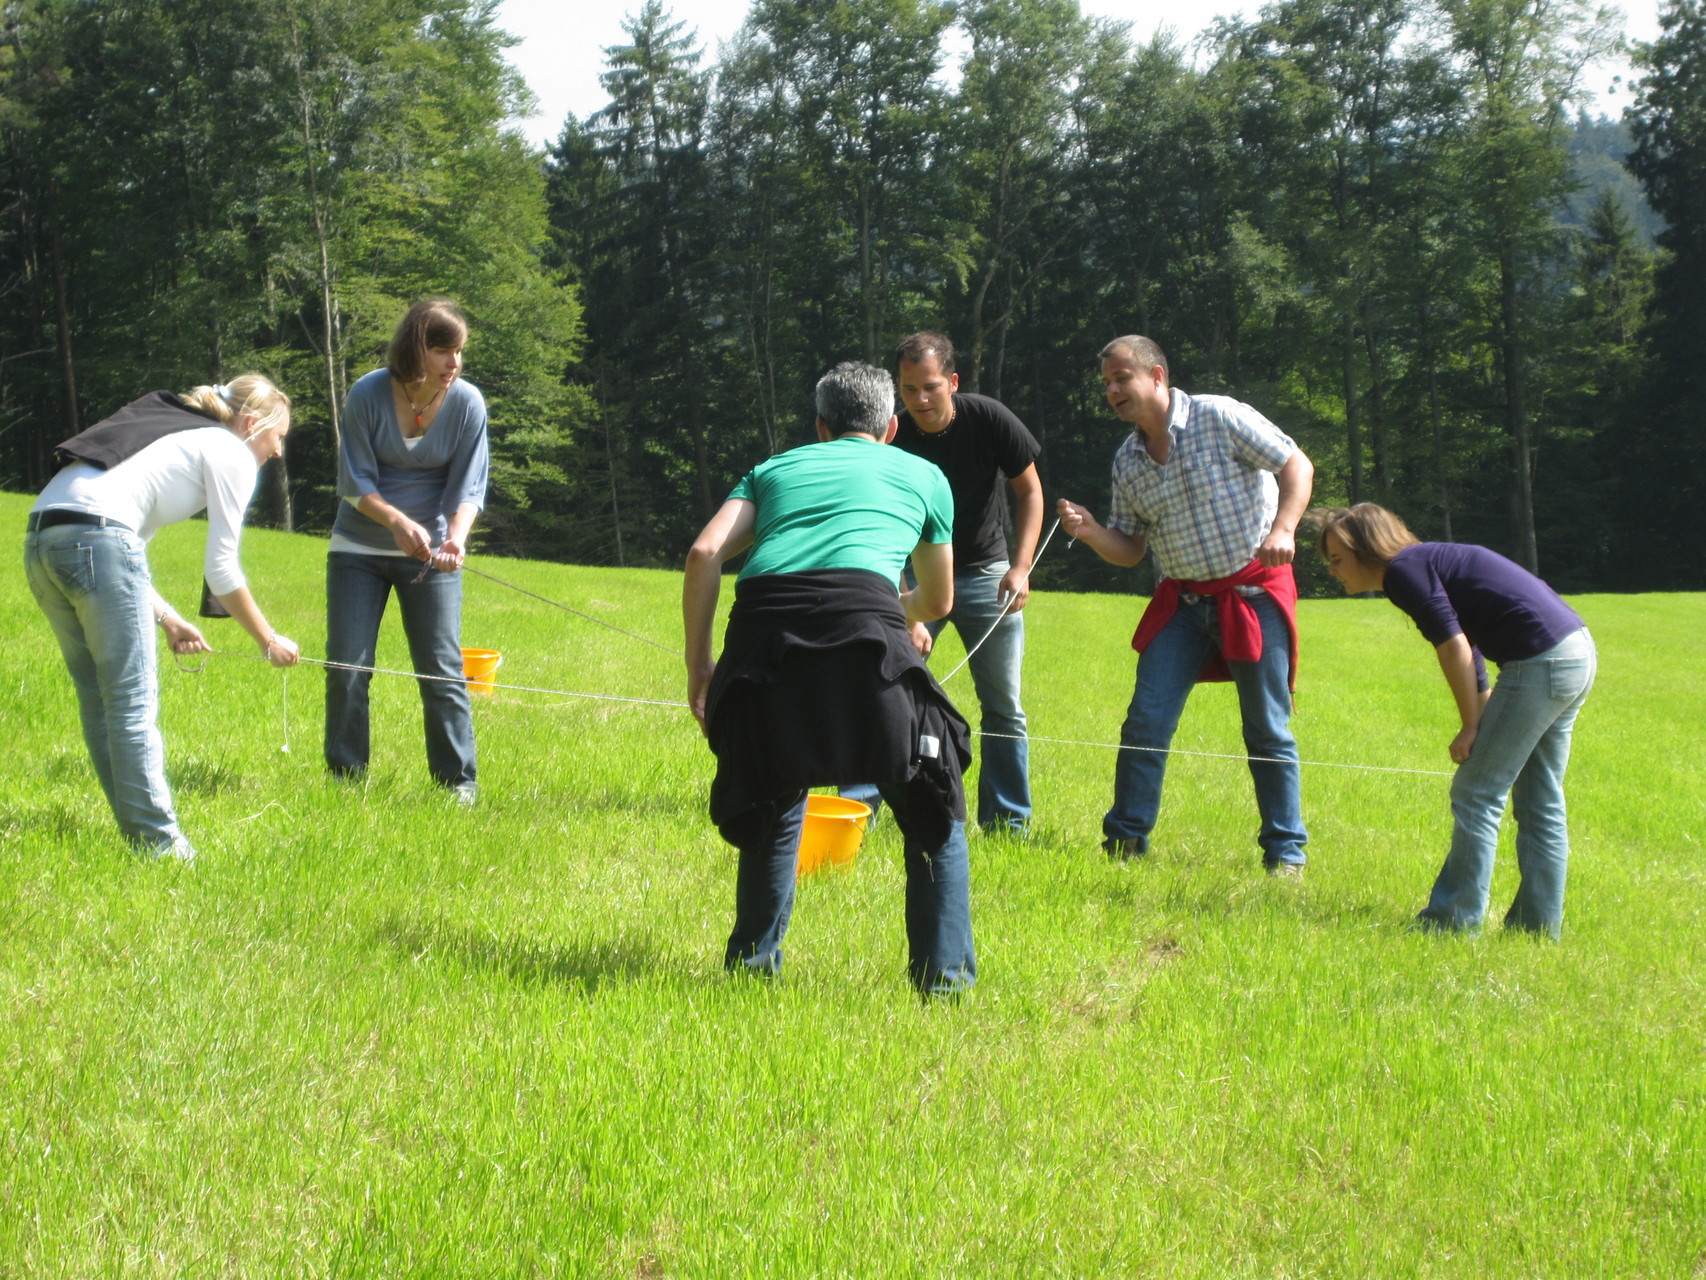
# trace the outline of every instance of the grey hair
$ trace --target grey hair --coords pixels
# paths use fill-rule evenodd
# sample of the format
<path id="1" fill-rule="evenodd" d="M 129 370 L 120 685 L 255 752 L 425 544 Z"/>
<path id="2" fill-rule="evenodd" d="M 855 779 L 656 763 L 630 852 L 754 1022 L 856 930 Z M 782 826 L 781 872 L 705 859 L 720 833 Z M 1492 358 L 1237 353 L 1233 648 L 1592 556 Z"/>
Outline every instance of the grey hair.
<path id="1" fill-rule="evenodd" d="M 884 371 L 871 365 L 854 362 L 842 362 L 826 373 L 816 385 L 815 403 L 818 416 L 824 420 L 832 436 L 838 437 L 853 432 L 869 434 L 880 439 L 886 434 L 889 419 L 895 415 L 895 391 L 892 378 Z"/>
<path id="2" fill-rule="evenodd" d="M 1170 384 L 1170 372 L 1167 359 L 1160 346 L 1151 339 L 1138 335 L 1126 335 L 1114 339 L 1103 347 L 1098 356 L 1098 361 L 1104 361 L 1121 352 L 1127 353 L 1144 372 L 1155 367 L 1161 367 Z"/>

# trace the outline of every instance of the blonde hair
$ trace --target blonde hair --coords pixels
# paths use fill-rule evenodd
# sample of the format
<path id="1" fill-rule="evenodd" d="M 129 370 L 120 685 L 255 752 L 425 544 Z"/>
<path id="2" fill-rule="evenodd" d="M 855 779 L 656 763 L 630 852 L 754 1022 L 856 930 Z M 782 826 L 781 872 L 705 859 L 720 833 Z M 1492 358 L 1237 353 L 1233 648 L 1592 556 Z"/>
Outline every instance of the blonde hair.
<path id="1" fill-rule="evenodd" d="M 291 400 L 265 376 L 247 372 L 225 384 L 197 386 L 179 397 L 185 404 L 229 426 L 240 422 L 243 417 L 253 417 L 254 424 L 243 438 L 247 441 L 272 428 L 289 429 Z"/>
<path id="2" fill-rule="evenodd" d="M 1374 503 L 1363 502 L 1346 509 L 1318 509 L 1309 514 L 1319 525 L 1318 548 L 1323 556 L 1327 555 L 1326 537 L 1331 533 L 1359 563 L 1368 568 L 1384 568 L 1403 548 L 1420 542 L 1398 515 Z"/>

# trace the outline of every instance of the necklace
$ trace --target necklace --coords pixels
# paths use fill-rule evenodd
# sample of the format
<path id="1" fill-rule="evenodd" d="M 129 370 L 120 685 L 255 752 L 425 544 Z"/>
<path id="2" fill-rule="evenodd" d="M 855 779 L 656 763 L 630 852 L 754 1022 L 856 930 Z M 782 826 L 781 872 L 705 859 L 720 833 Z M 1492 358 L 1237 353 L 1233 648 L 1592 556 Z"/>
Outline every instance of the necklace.
<path id="1" fill-rule="evenodd" d="M 440 387 L 425 404 L 417 404 L 409 393 L 407 385 L 402 383 L 399 378 L 398 383 L 404 393 L 405 397 L 414 413 L 414 426 L 422 427 L 424 415 L 433 405 L 443 393 L 444 388 Z"/>

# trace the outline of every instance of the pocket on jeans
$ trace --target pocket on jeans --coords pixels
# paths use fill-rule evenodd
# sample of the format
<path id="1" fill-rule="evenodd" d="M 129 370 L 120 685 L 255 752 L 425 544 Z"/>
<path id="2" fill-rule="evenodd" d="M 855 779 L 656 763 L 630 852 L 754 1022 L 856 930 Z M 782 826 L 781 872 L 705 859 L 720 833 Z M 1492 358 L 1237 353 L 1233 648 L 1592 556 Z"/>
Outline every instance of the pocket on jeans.
<path id="1" fill-rule="evenodd" d="M 82 543 L 68 542 L 51 545 L 41 549 L 42 558 L 62 590 L 69 596 L 85 596 L 95 591 L 95 577 L 93 548 Z"/>
<path id="2" fill-rule="evenodd" d="M 1593 659 L 1587 657 L 1554 659 L 1547 664 L 1550 698 L 1559 701 L 1570 701 L 1580 695 L 1591 683 L 1594 667 Z"/>

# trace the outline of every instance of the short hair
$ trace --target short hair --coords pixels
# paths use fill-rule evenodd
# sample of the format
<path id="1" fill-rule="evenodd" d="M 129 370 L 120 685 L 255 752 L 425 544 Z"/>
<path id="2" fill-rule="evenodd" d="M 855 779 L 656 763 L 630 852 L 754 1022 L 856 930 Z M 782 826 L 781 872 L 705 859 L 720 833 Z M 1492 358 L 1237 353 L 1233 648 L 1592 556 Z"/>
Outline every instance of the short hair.
<path id="1" fill-rule="evenodd" d="M 832 435 L 837 437 L 854 432 L 869 434 L 881 439 L 885 435 L 889 419 L 895 415 L 895 395 L 893 379 L 886 372 L 873 366 L 856 362 L 842 362 L 825 374 L 816 385 L 815 401 L 817 413 L 824 421 Z"/>
<path id="2" fill-rule="evenodd" d="M 466 319 L 454 302 L 447 298 L 436 297 L 418 301 L 409 308 L 395 330 L 387 351 L 387 367 L 390 373 L 406 384 L 420 381 L 426 375 L 426 353 L 433 347 L 460 347 L 466 344 L 468 330 Z"/>
<path id="3" fill-rule="evenodd" d="M 901 362 L 918 363 L 932 356 L 937 357 L 940 373 L 949 374 L 955 371 L 955 352 L 952 342 L 946 335 L 933 331 L 920 331 L 904 338 L 897 344 L 894 355 L 897 373 Z"/>
<path id="4" fill-rule="evenodd" d="M 1161 367 L 1170 384 L 1170 371 L 1167 358 L 1158 344 L 1151 339 L 1138 335 L 1128 335 L 1114 338 L 1102 348 L 1098 356 L 1098 362 L 1104 361 L 1124 350 L 1145 371 L 1155 367 Z"/>
<path id="5" fill-rule="evenodd" d="M 251 439 L 274 426 L 288 430 L 291 417 L 291 400 L 265 376 L 255 373 L 245 373 L 220 386 L 204 385 L 195 387 L 179 397 L 186 405 L 229 426 L 247 415 L 255 418 L 254 424 L 244 438 Z"/>
<path id="6" fill-rule="evenodd" d="M 1358 562 L 1367 568 L 1383 568 L 1405 547 L 1416 544 L 1420 541 L 1396 514 L 1374 503 L 1363 502 L 1346 509 L 1318 509 L 1309 514 L 1321 527 L 1316 543 L 1322 556 L 1327 556 L 1326 538 L 1330 532 Z"/>

